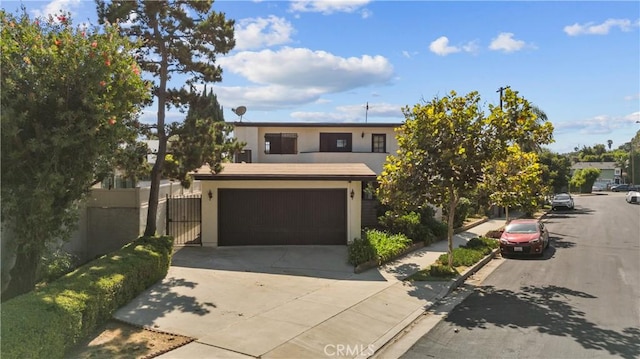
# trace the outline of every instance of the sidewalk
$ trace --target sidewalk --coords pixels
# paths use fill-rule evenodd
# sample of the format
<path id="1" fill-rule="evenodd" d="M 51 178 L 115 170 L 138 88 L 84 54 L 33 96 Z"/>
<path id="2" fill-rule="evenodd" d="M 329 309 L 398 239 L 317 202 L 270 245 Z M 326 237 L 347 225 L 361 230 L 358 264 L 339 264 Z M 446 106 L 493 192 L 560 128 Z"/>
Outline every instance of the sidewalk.
<path id="1" fill-rule="evenodd" d="M 191 343 L 162 355 L 157 358 L 248 358 L 252 357 L 269 358 L 308 358 L 351 357 L 366 358 L 371 356 L 432 306 L 463 282 L 464 278 L 447 282 L 404 282 L 403 279 L 421 269 L 434 263 L 441 254 L 447 252 L 447 240 L 417 250 L 379 268 L 369 270 L 355 276 L 364 278 L 382 275 L 386 281 L 382 287 L 379 280 L 370 295 L 354 303 L 352 298 L 345 298 L 343 294 L 338 296 L 324 295 L 322 299 L 332 305 L 343 305 L 344 309 L 330 315 L 318 324 L 301 331 L 292 337 L 284 337 L 289 328 L 268 325 L 260 328 L 247 328 L 242 332 L 230 334 L 239 341 L 234 345 L 242 347 L 241 351 L 215 346 L 218 341 L 201 338 Z M 454 248 L 466 243 L 469 239 L 483 235 L 488 231 L 500 228 L 505 222 L 505 217 L 488 220 L 454 236 Z M 306 317 L 315 315 L 312 308 L 297 308 L 298 312 L 292 311 L 285 314 L 295 320 L 297 316 Z M 469 276 L 485 263 L 480 263 L 466 272 Z M 361 283 L 343 281 L 340 286 L 354 286 Z M 282 340 L 280 345 L 268 347 L 265 342 L 276 342 Z M 265 352 L 259 348 L 272 348 Z M 251 353 L 250 357 L 240 353 Z M 518 214 L 512 213 L 512 219 Z M 491 259 L 487 257 L 485 262 Z"/>

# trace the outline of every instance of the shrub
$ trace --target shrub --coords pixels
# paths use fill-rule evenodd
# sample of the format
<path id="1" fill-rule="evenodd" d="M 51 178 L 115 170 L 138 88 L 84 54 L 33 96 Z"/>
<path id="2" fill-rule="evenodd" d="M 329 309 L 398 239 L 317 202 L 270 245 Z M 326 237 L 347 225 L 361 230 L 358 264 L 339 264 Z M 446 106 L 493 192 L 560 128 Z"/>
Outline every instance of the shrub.
<path id="1" fill-rule="evenodd" d="M 82 266 L 70 273 L 34 291 L 14 298 L 3 303 L 1 309 L 2 325 L 1 329 L 2 347 L 2 358 L 63 358 L 66 351 L 73 347 L 110 318 L 117 309 L 130 301 L 151 285 L 166 276 L 170 264 L 173 242 L 171 237 L 142 237 L 120 249 Z"/>
<path id="2" fill-rule="evenodd" d="M 379 221 L 388 232 L 398 234 L 402 234 L 416 242 L 422 241 L 429 235 L 428 230 L 421 222 L 421 215 L 416 212 L 411 212 L 404 214 L 399 214 L 392 211 L 386 211 L 383 217 L 379 217 Z"/>
<path id="3" fill-rule="evenodd" d="M 489 254 L 492 250 L 499 247 L 499 242 L 493 238 L 481 237 L 476 237 L 468 241 L 466 245 L 462 246 L 465 248 L 477 250 L 481 251 L 485 255 Z"/>
<path id="4" fill-rule="evenodd" d="M 498 239 L 501 237 L 503 232 L 499 230 L 490 230 L 492 231 L 488 231 L 485 235 L 485 237 L 489 238 Z"/>
<path id="5" fill-rule="evenodd" d="M 412 241 L 403 234 L 391 234 L 377 230 L 367 230 L 365 233 L 367 239 L 375 249 L 378 258 L 378 262 L 381 263 L 386 261 L 396 255 L 400 253 L 411 245 Z"/>
<path id="6" fill-rule="evenodd" d="M 373 247 L 366 237 L 362 238 L 363 239 L 358 238 L 354 239 L 354 241 L 348 245 L 348 262 L 355 266 L 377 258 L 376 250 L 374 246 Z"/>
<path id="7" fill-rule="evenodd" d="M 73 255 L 62 250 L 54 250 L 42 258 L 42 267 L 39 274 L 39 281 L 50 282 L 70 272 L 77 267 L 78 259 Z"/>
<path id="8" fill-rule="evenodd" d="M 453 255 L 453 267 L 466 266 L 471 266 L 480 261 L 484 256 L 482 251 L 466 248 L 460 247 L 454 249 L 452 253 Z M 444 264 L 448 264 L 448 254 L 444 253 L 438 258 L 438 262 Z"/>
<path id="9" fill-rule="evenodd" d="M 429 268 L 429 272 L 428 272 L 430 276 L 441 278 L 453 278 L 458 275 L 458 272 L 454 269 L 442 264 L 436 263 L 438 264 L 431 265 Z"/>
<path id="10" fill-rule="evenodd" d="M 369 229 L 365 231 L 364 239 L 357 239 L 348 246 L 349 262 L 354 265 L 358 265 L 369 260 L 376 259 L 379 265 L 380 264 L 392 258 L 406 249 L 412 244 L 412 241 L 403 234 L 390 234 L 383 231 L 373 229 Z"/>

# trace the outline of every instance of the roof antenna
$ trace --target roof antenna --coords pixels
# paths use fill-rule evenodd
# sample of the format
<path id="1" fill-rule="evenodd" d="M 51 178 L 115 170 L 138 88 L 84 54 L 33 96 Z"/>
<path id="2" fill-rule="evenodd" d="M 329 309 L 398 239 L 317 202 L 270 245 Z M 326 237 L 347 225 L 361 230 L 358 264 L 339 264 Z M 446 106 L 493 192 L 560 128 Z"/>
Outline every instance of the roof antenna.
<path id="1" fill-rule="evenodd" d="M 240 122 L 242 122 L 242 117 L 246 112 L 247 108 L 244 106 L 240 106 L 236 108 L 232 108 L 232 111 L 237 115 L 240 117 Z"/>

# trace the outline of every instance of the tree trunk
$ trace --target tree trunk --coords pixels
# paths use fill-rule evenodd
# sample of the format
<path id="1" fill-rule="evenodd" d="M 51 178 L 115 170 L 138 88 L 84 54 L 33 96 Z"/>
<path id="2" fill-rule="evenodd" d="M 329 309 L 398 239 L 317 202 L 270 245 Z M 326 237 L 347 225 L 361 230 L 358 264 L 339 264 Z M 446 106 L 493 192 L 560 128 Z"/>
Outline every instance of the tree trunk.
<path id="1" fill-rule="evenodd" d="M 450 201 L 449 205 L 448 222 L 448 264 L 449 268 L 453 269 L 453 230 L 455 215 L 455 209 L 457 205 L 457 198 L 455 198 L 455 193 L 452 187 L 449 191 L 449 195 Z"/>
<path id="2" fill-rule="evenodd" d="M 27 251 L 19 250 L 16 256 L 16 261 L 14 266 L 10 273 L 11 278 L 5 291 L 3 291 L 1 300 L 4 301 L 29 292 L 35 288 L 38 270 L 40 266 L 40 260 L 42 253 L 42 249 L 32 249 L 34 250 Z"/>

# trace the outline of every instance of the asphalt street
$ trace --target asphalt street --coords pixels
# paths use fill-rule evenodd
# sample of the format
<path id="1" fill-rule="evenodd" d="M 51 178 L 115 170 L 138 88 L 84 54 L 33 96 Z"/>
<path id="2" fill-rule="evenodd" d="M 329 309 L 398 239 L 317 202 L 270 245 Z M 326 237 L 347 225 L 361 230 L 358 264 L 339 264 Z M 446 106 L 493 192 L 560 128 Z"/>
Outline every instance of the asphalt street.
<path id="1" fill-rule="evenodd" d="M 640 205 L 626 204 L 623 193 L 606 193 L 590 196 L 575 196 L 576 210 L 554 212 L 545 218 L 552 241 L 543 258 L 507 258 L 460 304 L 451 311 L 428 333 L 422 336 L 401 358 L 640 358 Z"/>

